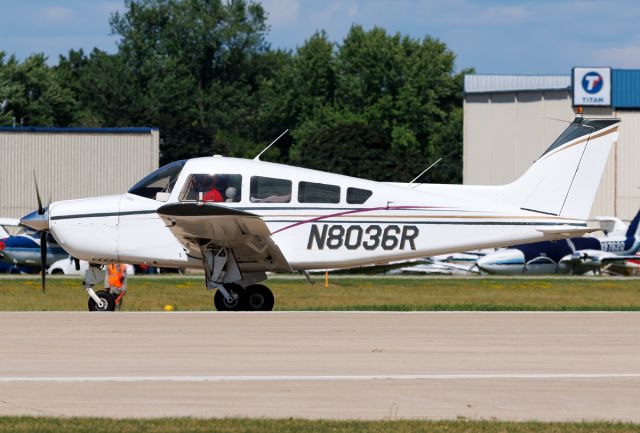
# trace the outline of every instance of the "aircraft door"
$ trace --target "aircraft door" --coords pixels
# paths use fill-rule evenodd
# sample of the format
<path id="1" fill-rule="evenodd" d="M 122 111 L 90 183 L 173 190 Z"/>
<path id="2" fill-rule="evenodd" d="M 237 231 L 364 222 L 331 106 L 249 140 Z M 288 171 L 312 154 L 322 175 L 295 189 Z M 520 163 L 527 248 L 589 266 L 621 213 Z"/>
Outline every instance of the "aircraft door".
<path id="1" fill-rule="evenodd" d="M 156 213 L 157 206 L 161 203 L 130 194 L 125 194 L 122 199 L 118 224 L 118 258 L 121 263 L 134 264 L 146 264 L 151 266 L 184 267 L 189 260 L 184 249 Z"/>

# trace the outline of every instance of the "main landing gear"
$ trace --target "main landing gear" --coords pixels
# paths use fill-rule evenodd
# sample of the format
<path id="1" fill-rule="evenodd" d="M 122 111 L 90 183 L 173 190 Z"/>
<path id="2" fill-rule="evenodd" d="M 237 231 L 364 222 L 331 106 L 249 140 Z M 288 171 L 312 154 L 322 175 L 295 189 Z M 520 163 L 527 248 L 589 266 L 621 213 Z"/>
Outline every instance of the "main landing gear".
<path id="1" fill-rule="evenodd" d="M 232 251 L 222 247 L 216 251 L 209 249 L 202 248 L 202 252 L 206 283 L 208 290 L 216 290 L 214 297 L 214 305 L 218 311 L 271 311 L 274 306 L 274 296 L 269 288 L 261 284 L 254 284 L 266 279 L 266 274 L 262 272 L 241 273 Z"/>
<path id="2" fill-rule="evenodd" d="M 250 285 L 244 288 L 238 284 L 233 283 L 224 285 L 223 289 L 230 295 L 230 298 L 226 298 L 221 289 L 217 290 L 214 296 L 214 305 L 218 311 L 272 311 L 274 304 L 274 298 L 273 294 L 269 288 L 261 284 L 256 284 Z"/>

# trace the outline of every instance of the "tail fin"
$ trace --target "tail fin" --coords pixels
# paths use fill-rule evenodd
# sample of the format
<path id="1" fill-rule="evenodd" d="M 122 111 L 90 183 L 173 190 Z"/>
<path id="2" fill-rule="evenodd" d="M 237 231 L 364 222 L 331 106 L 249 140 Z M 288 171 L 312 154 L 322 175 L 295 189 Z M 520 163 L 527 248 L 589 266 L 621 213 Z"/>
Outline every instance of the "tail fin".
<path id="1" fill-rule="evenodd" d="M 639 231 L 640 227 L 640 211 L 639 211 L 629 225 L 626 234 L 625 249 L 630 249 L 634 245 L 636 240 L 636 236 L 640 235 Z"/>
<path id="2" fill-rule="evenodd" d="M 586 220 L 590 212 L 606 163 L 611 147 L 618 137 L 618 127 L 619 119 L 585 119 L 578 115 L 574 120 L 523 176 L 514 182 L 504 187 L 512 202 L 517 203 L 522 209 L 547 214 Z"/>

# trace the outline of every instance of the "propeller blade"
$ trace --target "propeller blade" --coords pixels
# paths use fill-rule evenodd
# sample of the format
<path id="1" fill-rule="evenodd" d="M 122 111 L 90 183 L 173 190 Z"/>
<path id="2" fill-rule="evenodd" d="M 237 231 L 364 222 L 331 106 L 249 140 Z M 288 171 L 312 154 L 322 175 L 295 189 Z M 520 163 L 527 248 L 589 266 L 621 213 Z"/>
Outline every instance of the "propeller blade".
<path id="1" fill-rule="evenodd" d="M 38 205 L 38 214 L 42 216 L 45 212 L 43 207 L 41 198 L 37 182 L 35 171 L 34 171 L 33 175 L 36 192 L 37 199 Z"/>
<path id="2" fill-rule="evenodd" d="M 47 232 L 41 230 L 40 245 L 41 266 L 42 288 L 42 293 L 45 294 L 46 284 L 46 269 L 47 247 Z"/>

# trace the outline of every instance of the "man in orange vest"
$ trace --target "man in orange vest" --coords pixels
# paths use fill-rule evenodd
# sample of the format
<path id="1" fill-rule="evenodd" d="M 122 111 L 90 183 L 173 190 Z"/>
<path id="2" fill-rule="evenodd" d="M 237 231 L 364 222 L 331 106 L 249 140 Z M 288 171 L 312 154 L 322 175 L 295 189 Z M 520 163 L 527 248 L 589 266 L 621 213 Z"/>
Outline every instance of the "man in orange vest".
<path id="1" fill-rule="evenodd" d="M 127 264 L 108 264 L 105 280 L 105 285 L 111 295 L 116 296 L 115 303 L 117 309 L 121 309 L 122 303 L 122 299 L 126 293 L 127 287 Z"/>

